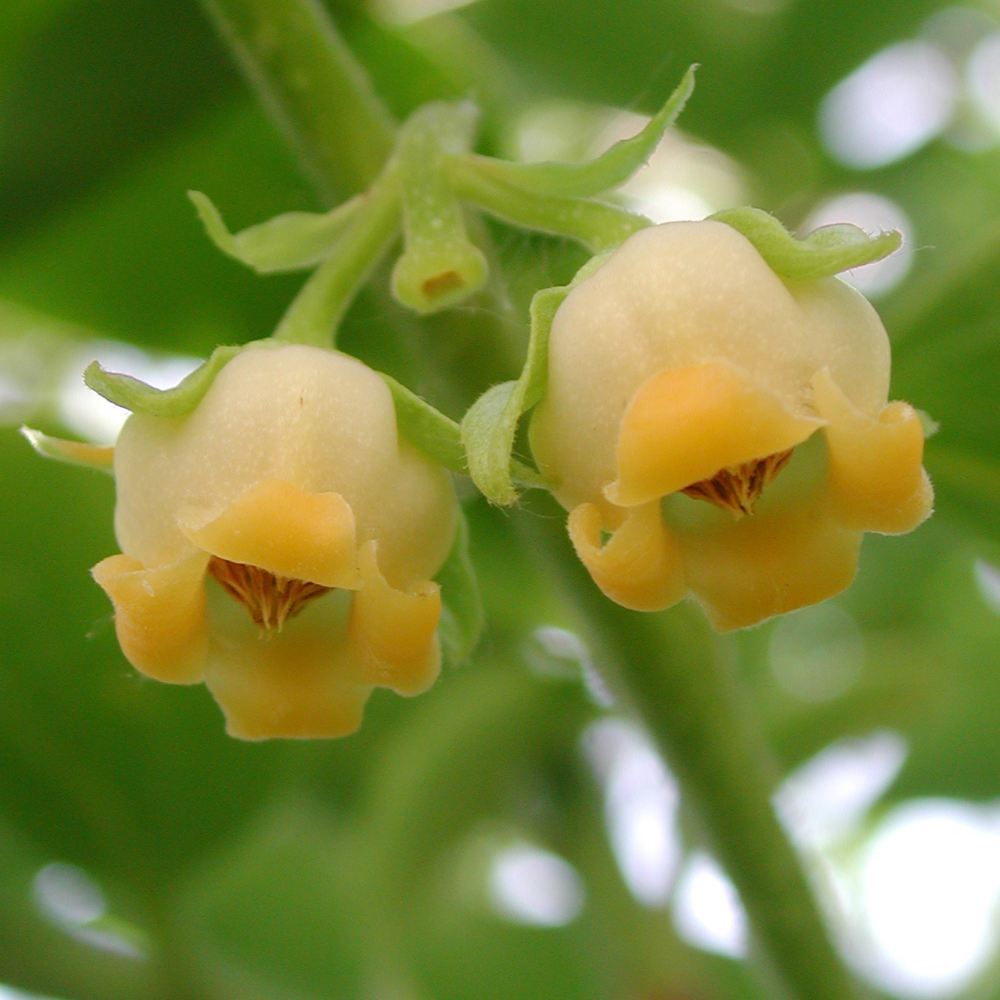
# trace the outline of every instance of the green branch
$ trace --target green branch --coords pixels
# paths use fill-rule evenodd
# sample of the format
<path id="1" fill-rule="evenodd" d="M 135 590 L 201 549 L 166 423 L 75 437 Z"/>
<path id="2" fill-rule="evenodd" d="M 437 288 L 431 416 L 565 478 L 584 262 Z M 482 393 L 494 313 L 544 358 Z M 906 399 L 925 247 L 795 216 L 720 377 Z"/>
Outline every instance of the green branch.
<path id="1" fill-rule="evenodd" d="M 366 72 L 348 49 L 319 0 L 202 0 L 203 6 L 243 72 L 301 160 L 309 178 L 330 205 L 346 194 L 366 189 L 375 178 L 393 149 L 394 121 L 372 88 Z"/>

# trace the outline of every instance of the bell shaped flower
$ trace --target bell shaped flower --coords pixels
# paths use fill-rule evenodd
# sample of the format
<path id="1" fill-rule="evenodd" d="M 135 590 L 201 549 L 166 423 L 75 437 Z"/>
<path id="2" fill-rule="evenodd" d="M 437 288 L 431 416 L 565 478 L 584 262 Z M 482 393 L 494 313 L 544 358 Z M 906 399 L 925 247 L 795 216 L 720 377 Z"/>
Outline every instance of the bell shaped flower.
<path id="1" fill-rule="evenodd" d="M 569 529 L 575 549 L 598 586 L 614 601 L 635 610 L 662 610 L 690 593 L 700 601 L 717 630 L 734 629 L 828 598 L 848 586 L 855 574 L 863 532 L 907 533 L 931 514 L 933 493 L 922 463 L 923 431 L 918 412 L 903 402 L 888 403 L 891 349 L 877 313 L 859 293 L 835 277 L 796 281 L 779 278 L 744 235 L 718 221 L 664 224 L 638 232 L 568 295 L 554 316 L 549 343 L 547 392 L 531 420 L 530 441 L 535 459 L 569 516 Z"/>
<path id="2" fill-rule="evenodd" d="M 380 376 L 346 355 L 309 346 L 248 347 L 225 365 L 195 409 L 181 417 L 133 413 L 122 430 L 113 456 L 117 493 L 115 529 L 122 552 L 95 565 L 93 575 L 114 603 L 117 636 L 126 658 L 143 674 L 166 683 L 206 683 L 225 714 L 229 734 L 243 738 L 342 736 L 356 730 L 372 688 L 385 687 L 412 696 L 432 685 L 439 671 L 440 651 L 436 634 L 441 608 L 438 586 L 431 579 L 446 559 L 456 533 L 456 500 L 447 474 L 398 436 L 392 394 Z"/>

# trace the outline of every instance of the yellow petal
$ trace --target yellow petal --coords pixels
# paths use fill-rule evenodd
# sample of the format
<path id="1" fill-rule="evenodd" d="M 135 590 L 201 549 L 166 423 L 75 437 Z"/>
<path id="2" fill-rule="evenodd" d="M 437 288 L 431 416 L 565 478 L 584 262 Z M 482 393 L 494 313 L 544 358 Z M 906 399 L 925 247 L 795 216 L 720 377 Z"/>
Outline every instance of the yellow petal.
<path id="1" fill-rule="evenodd" d="M 363 586 L 355 592 L 350 617 L 348 644 L 368 665 L 366 677 L 375 685 L 389 688 L 404 696 L 417 695 L 432 686 L 440 671 L 440 650 L 436 635 L 441 609 L 439 585 L 429 582 L 420 583 L 406 591 L 394 589 L 386 581 L 377 565 L 376 545 L 373 540 L 360 548 L 359 559 Z"/>
<path id="2" fill-rule="evenodd" d="M 570 536 L 579 557 L 602 592 L 612 600 L 627 608 L 644 611 L 660 610 L 671 606 L 683 597 L 687 588 L 677 544 L 663 522 L 659 501 L 630 509 L 623 523 L 603 547 L 601 543 L 602 520 L 601 513 L 595 505 L 587 503 L 577 506 L 570 515 L 568 522 Z"/>
<path id="3" fill-rule="evenodd" d="M 840 521 L 846 527 L 892 534 L 909 532 L 930 515 L 933 503 L 933 490 L 922 464 L 924 437 L 922 425 L 916 411 L 904 402 L 891 403 L 873 418 L 853 405 L 824 368 L 813 379 L 816 409 L 828 422 L 825 431 L 828 448 L 828 479 L 831 498 Z"/>
<path id="4" fill-rule="evenodd" d="M 720 470 L 789 449 L 807 439 L 823 421 L 793 414 L 775 394 L 754 384 L 738 367 L 721 360 L 693 366 L 663 370 L 643 384 L 630 401 L 624 414 L 617 444 L 618 481 L 605 488 L 606 497 L 617 505 L 630 506 L 645 503 L 714 476 Z"/>
<path id="5" fill-rule="evenodd" d="M 363 667 L 344 645 L 315 630 L 265 635 L 248 632 L 245 638 L 220 637 L 214 640 L 204 680 L 225 715 L 228 735 L 248 740 L 275 738 L 329 738 L 345 736 L 357 730 L 373 686 L 362 678 Z"/>
<path id="6" fill-rule="evenodd" d="M 797 510 L 772 510 L 683 540 L 684 563 L 691 590 L 701 602 L 715 630 L 725 631 L 755 624 L 765 619 L 825 600 L 846 588 L 855 576 L 862 533 L 841 528 L 819 498 Z"/>
<path id="7" fill-rule="evenodd" d="M 311 494 L 283 480 L 263 480 L 246 490 L 221 512 L 195 507 L 182 508 L 176 515 L 178 527 L 191 542 L 213 555 L 230 561 L 259 567 L 278 576 L 314 582 L 324 586 L 350 589 L 358 586 L 354 515 L 349 505 L 339 493 L 330 492 Z"/>
<path id="8" fill-rule="evenodd" d="M 166 567 L 146 568 L 137 560 L 125 555 L 115 555 L 101 561 L 92 570 L 93 577 L 114 603 L 116 632 L 123 654 L 138 671 L 158 681 L 182 684 L 198 683 L 203 677 L 207 649 L 206 606 L 204 577 L 208 556 L 200 551 Z"/>

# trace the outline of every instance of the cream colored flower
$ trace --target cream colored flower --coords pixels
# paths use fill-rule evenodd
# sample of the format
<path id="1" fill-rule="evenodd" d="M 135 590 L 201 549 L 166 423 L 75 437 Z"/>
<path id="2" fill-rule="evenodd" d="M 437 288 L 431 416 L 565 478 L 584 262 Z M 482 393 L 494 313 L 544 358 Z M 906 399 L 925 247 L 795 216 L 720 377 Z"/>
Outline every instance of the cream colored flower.
<path id="1" fill-rule="evenodd" d="M 392 397 L 382 378 L 353 358 L 317 348 L 290 345 L 246 349 L 223 368 L 198 406 L 188 416 L 171 418 L 132 414 L 114 449 L 117 492 L 115 528 L 123 553 L 101 561 L 92 572 L 114 603 L 117 635 L 125 656 L 143 674 L 168 683 L 206 683 L 225 714 L 229 734 L 243 738 L 341 736 L 356 730 L 373 687 L 388 687 L 403 695 L 417 694 L 434 683 L 441 663 L 436 631 L 441 608 L 438 587 L 431 580 L 447 556 L 455 534 L 456 502 L 447 474 L 398 437 Z"/>
<path id="2" fill-rule="evenodd" d="M 797 282 L 779 279 L 747 239 L 725 224 L 709 221 L 655 226 L 633 235 L 604 265 L 571 292 L 556 314 L 550 334 L 547 394 L 533 417 L 529 436 L 535 458 L 569 515 L 569 529 L 576 550 L 597 584 L 611 599 L 640 611 L 666 608 L 691 592 L 719 630 L 736 628 L 831 597 L 852 582 L 863 532 L 907 533 L 930 514 L 934 494 L 922 466 L 923 432 L 918 414 L 904 402 L 887 403 L 890 369 L 889 340 L 875 311 L 859 293 L 836 278 Z"/>

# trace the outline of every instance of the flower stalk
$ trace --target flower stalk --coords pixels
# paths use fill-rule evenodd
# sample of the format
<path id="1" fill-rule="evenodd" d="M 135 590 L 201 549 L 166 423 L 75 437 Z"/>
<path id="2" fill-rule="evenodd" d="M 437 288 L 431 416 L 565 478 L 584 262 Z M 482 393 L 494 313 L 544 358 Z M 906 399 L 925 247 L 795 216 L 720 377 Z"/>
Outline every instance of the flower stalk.
<path id="1" fill-rule="evenodd" d="M 336 246 L 336 250 L 310 277 L 284 315 L 273 335 L 280 340 L 320 347 L 333 347 L 339 325 L 355 296 L 379 262 L 397 240 L 400 226 L 400 187 L 395 162 L 391 160 L 369 192 L 364 197 L 364 202 Z"/>

